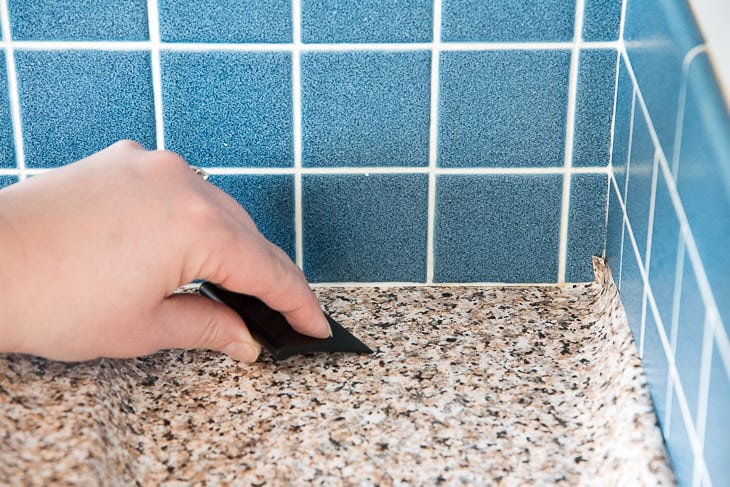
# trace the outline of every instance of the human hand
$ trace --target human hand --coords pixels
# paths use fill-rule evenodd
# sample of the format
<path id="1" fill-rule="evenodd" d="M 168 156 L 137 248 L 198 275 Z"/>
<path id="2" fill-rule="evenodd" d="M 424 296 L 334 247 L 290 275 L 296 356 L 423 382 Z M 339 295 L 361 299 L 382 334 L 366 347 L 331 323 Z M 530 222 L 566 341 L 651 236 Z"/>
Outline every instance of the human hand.
<path id="1" fill-rule="evenodd" d="M 53 359 L 72 361 L 104 357 L 134 357 L 167 348 L 198 348 L 218 350 L 245 362 L 255 360 L 260 350 L 238 315 L 228 307 L 201 296 L 189 294 L 172 294 L 175 289 L 196 279 L 205 279 L 233 291 L 253 295 L 283 314 L 295 329 L 310 336 L 329 337 L 329 326 L 302 273 L 281 249 L 267 241 L 258 231 L 250 216 L 226 193 L 199 178 L 179 156 L 167 151 L 148 151 L 132 141 L 121 141 L 83 160 L 34 177 L 0 191 L 0 281 L 4 287 L 0 297 L 0 351 L 36 354 Z"/>

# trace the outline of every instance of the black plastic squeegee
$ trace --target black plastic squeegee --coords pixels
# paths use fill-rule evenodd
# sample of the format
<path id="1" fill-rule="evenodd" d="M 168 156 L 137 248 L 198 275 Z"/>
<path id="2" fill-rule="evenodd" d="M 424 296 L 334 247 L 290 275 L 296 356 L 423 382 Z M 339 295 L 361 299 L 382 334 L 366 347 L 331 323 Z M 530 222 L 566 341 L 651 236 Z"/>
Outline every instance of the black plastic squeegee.
<path id="1" fill-rule="evenodd" d="M 327 314 L 325 314 L 332 330 L 333 336 L 327 339 L 314 338 L 297 332 L 290 326 L 282 314 L 272 309 L 255 297 L 225 290 L 209 282 L 204 282 L 199 289 L 200 294 L 231 307 L 242 317 L 252 335 L 272 356 L 276 360 L 283 360 L 293 355 L 317 352 L 328 352 L 373 353 L 370 349 Z"/>

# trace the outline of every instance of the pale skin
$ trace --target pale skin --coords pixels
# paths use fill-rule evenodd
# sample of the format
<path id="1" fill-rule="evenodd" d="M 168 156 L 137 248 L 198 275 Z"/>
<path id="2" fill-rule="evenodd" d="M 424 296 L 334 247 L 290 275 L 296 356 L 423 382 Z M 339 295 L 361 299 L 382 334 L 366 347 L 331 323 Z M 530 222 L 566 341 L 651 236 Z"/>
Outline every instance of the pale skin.
<path id="1" fill-rule="evenodd" d="M 256 296 L 271 307 L 282 312 L 292 326 L 301 333 L 324 339 L 330 335 L 329 326 L 302 272 L 283 251 L 265 239 L 244 209 L 229 195 L 195 175 L 184 160 L 170 151 L 149 151 L 132 141 L 121 141 L 85 159 L 3 189 L 0 196 L 0 352 L 26 353 L 64 361 L 81 361 L 102 357 L 123 358 L 141 356 L 166 348 L 209 349 L 223 352 L 240 361 L 254 361 L 261 350 L 238 315 L 228 307 L 198 295 L 172 293 L 180 286 L 196 279 L 208 280 L 233 291 Z"/>

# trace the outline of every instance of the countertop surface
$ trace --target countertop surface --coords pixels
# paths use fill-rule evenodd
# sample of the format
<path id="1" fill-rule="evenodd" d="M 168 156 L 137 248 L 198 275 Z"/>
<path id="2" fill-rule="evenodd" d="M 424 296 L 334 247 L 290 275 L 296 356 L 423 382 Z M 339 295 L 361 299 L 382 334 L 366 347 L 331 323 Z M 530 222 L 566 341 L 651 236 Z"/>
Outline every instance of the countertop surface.
<path id="1" fill-rule="evenodd" d="M 674 480 L 658 430 L 639 361 L 615 289 L 605 268 L 596 260 L 597 282 L 562 287 L 466 287 L 326 288 L 316 289 L 326 310 L 376 351 L 371 355 L 311 355 L 276 363 L 264 354 L 256 364 L 239 364 L 218 353 L 173 350 L 134 360 L 101 360 L 69 365 L 21 355 L 0 355 L 0 484 L 176 484 L 299 485 L 496 484 L 507 485 L 552 484 L 563 480 L 567 485 L 672 485 Z"/>

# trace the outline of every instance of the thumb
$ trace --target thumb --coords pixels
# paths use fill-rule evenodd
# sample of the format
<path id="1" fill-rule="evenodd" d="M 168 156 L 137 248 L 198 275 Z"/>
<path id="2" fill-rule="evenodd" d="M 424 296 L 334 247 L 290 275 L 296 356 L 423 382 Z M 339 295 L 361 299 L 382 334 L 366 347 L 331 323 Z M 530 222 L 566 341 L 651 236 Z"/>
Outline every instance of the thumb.
<path id="1" fill-rule="evenodd" d="M 246 362 L 253 362 L 258 357 L 261 347 L 253 338 L 238 314 L 228 307 L 202 296 L 191 294 L 175 294 L 162 301 L 154 321 L 160 325 L 159 348 L 208 349 L 223 352 L 236 359 Z"/>

